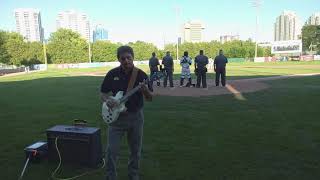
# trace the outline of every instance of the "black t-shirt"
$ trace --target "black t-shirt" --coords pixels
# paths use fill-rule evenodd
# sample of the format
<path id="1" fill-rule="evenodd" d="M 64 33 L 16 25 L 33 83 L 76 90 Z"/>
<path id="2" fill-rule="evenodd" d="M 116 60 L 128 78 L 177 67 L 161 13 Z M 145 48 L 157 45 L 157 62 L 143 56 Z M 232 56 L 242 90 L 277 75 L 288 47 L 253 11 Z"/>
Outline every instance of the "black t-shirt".
<path id="1" fill-rule="evenodd" d="M 223 55 L 218 55 L 220 56 L 216 56 L 214 61 L 214 65 L 215 64 L 217 69 L 224 69 L 226 67 L 226 63 L 228 63 L 228 62 L 227 58 Z"/>
<path id="2" fill-rule="evenodd" d="M 164 68 L 168 69 L 172 69 L 173 65 L 173 58 L 170 56 L 165 55 L 167 56 L 163 57 L 163 59 L 162 63 L 164 66 Z"/>
<path id="3" fill-rule="evenodd" d="M 101 92 L 103 93 L 107 93 L 112 92 L 114 97 L 120 90 L 126 93 L 126 92 L 131 75 L 132 71 L 127 75 L 121 67 L 122 66 L 119 66 L 109 71 L 106 75 L 101 86 Z M 131 96 L 130 96 L 128 100 L 125 105 L 127 107 L 127 111 L 130 112 L 136 112 L 140 110 L 143 106 L 143 94 L 139 91 L 138 91 Z M 137 77 L 135 83 L 133 87 L 136 87 L 139 83 L 140 82 L 144 82 L 142 81 L 147 80 L 147 82 L 149 82 L 148 77 L 145 72 L 139 69 L 137 75 Z M 148 87 L 151 92 L 152 90 L 152 86 L 148 83 Z"/>
<path id="4" fill-rule="evenodd" d="M 198 68 L 203 69 L 208 63 L 208 57 L 203 55 L 199 55 L 195 57 L 195 63 L 196 63 Z"/>
<path id="5" fill-rule="evenodd" d="M 159 62 L 158 58 L 154 57 L 151 57 L 149 60 L 149 64 L 150 70 L 154 71 L 158 71 L 158 65 L 160 65 Z"/>

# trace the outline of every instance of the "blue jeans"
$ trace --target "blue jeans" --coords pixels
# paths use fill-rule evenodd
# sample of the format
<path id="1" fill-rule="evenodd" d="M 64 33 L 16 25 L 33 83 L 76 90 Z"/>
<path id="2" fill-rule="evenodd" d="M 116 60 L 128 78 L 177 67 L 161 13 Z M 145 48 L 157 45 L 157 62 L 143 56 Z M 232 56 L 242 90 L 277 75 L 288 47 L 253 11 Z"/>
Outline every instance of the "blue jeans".
<path id="1" fill-rule="evenodd" d="M 120 150 L 120 145 L 121 139 L 126 132 L 127 136 L 127 139 L 129 147 L 130 153 L 128 164 L 128 175 L 130 179 L 139 180 L 139 162 L 141 155 L 144 119 L 143 110 L 136 112 L 129 112 L 125 114 L 120 114 L 118 120 L 108 126 L 108 140 L 106 157 L 106 161 L 107 180 L 116 180 L 117 176 L 116 168 L 117 160 Z"/>

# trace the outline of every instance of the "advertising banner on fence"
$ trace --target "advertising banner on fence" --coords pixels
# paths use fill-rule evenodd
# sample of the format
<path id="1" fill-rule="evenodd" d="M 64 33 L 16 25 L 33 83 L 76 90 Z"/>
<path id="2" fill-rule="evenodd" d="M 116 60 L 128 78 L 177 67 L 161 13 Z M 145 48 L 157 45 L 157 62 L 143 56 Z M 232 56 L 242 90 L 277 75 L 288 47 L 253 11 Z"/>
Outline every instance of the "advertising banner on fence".
<path id="1" fill-rule="evenodd" d="M 271 53 L 274 54 L 298 54 L 302 52 L 302 41 L 300 40 L 292 40 L 288 41 L 276 41 L 272 43 L 271 49 Z"/>
<path id="2" fill-rule="evenodd" d="M 305 61 L 310 61 L 314 60 L 314 56 L 312 55 L 304 55 L 300 57 L 300 60 Z"/>
<path id="3" fill-rule="evenodd" d="M 314 55 L 314 60 L 320 60 L 320 55 Z"/>
<path id="4" fill-rule="evenodd" d="M 263 57 L 256 57 L 255 59 L 254 57 L 254 62 L 265 62 L 265 58 Z"/>

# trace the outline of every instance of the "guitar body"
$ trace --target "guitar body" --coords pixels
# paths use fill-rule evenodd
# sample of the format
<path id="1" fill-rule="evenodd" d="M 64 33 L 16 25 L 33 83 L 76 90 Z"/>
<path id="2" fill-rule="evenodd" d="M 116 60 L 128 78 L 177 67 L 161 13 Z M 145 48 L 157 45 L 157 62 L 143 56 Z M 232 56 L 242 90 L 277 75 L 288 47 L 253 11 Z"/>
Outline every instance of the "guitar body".
<path id="1" fill-rule="evenodd" d="M 146 84 L 146 81 L 145 81 L 140 84 L 132 89 L 124 95 L 124 93 L 123 91 L 119 91 L 114 97 L 109 97 L 116 101 L 118 105 L 112 108 L 112 109 L 107 106 L 106 102 L 103 103 L 102 108 L 102 116 L 104 121 L 108 124 L 115 122 L 118 118 L 121 112 L 123 112 L 127 110 L 127 109 L 125 106 L 125 104 L 129 98 L 131 96 L 139 90 L 142 86 Z"/>
<path id="2" fill-rule="evenodd" d="M 112 108 L 112 109 L 107 106 L 106 102 L 103 103 L 102 108 L 102 116 L 104 121 L 108 124 L 109 124 L 117 120 L 121 112 L 122 112 L 126 111 L 125 102 L 121 103 L 120 102 L 120 100 L 123 96 L 124 91 L 120 91 L 113 97 L 109 97 L 111 98 L 118 102 L 119 102 L 119 105 Z"/>

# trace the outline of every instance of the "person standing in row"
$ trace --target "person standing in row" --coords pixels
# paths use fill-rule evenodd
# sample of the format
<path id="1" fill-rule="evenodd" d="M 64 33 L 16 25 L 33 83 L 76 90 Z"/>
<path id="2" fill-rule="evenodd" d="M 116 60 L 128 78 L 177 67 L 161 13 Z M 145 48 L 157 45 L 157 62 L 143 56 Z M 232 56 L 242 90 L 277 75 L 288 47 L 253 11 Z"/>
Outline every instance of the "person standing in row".
<path id="1" fill-rule="evenodd" d="M 167 50 L 165 58 L 164 56 L 162 62 L 163 66 L 164 64 L 165 73 L 166 71 L 163 84 L 165 88 L 167 85 L 168 76 L 169 78 L 170 87 L 173 87 L 173 77 L 174 67 L 173 58 L 171 56 L 169 50 L 168 52 Z"/>
<path id="2" fill-rule="evenodd" d="M 181 72 L 180 87 L 182 87 L 184 82 L 184 80 L 187 76 L 188 79 L 188 82 L 186 86 L 189 87 L 192 85 L 192 82 L 190 70 L 190 65 L 192 64 L 192 60 L 188 55 L 188 53 L 189 52 L 185 51 L 183 56 L 182 56 L 180 60 L 180 64 L 182 68 Z"/>
<path id="3" fill-rule="evenodd" d="M 150 76 L 150 82 L 152 87 L 153 85 L 153 81 L 156 80 L 157 80 L 157 84 L 159 87 L 160 83 L 159 85 L 160 82 L 159 79 L 156 78 L 156 76 L 159 70 L 158 68 L 159 64 L 160 66 L 158 58 L 157 59 L 156 55 L 154 51 L 152 54 L 152 56 L 149 60 Z"/>
<path id="4" fill-rule="evenodd" d="M 207 88 L 206 75 L 207 70 L 206 66 L 208 63 L 208 57 L 204 55 L 204 54 L 203 50 L 200 50 L 199 55 L 195 57 L 195 73 L 197 77 L 197 82 L 196 87 L 199 88 L 202 80 L 202 86 L 203 88 Z"/>
<path id="5" fill-rule="evenodd" d="M 219 55 L 215 57 L 214 64 L 214 70 L 216 73 L 216 86 L 219 86 L 220 78 L 221 75 L 221 82 L 222 86 L 225 86 L 226 82 L 226 64 L 228 63 L 228 59 L 224 56 L 223 51 L 224 50 L 220 50 L 219 53 Z"/>

